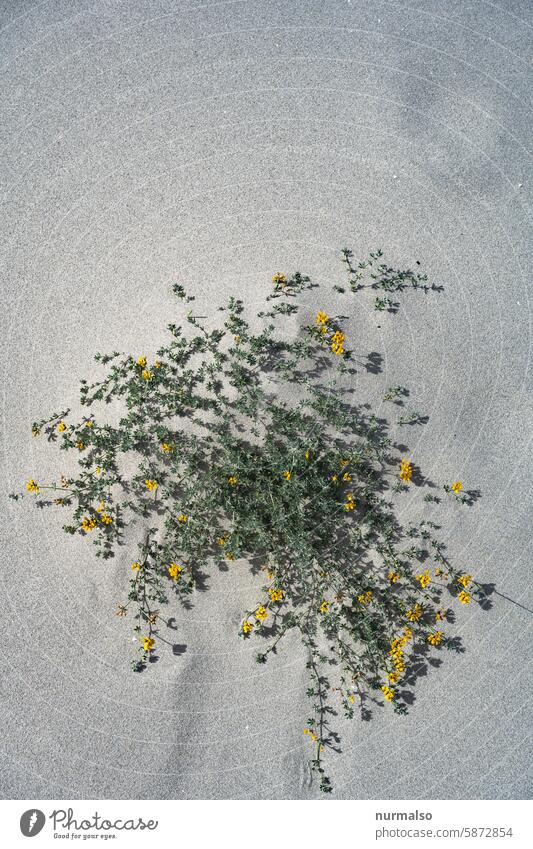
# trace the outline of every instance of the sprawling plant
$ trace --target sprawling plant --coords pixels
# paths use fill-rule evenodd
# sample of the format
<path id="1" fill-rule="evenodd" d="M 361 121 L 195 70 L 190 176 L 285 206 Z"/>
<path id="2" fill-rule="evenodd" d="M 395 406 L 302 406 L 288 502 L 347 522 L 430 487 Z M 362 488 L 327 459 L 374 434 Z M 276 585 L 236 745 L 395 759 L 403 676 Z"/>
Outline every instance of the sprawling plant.
<path id="1" fill-rule="evenodd" d="M 390 702 L 398 714 L 407 712 L 406 697 L 422 656 L 445 649 L 461 650 L 459 638 L 447 636 L 444 627 L 454 617 L 446 602 L 454 595 L 462 604 L 484 600 L 483 586 L 449 564 L 434 521 L 402 526 L 395 516 L 394 503 L 413 484 L 429 487 L 425 501 L 438 502 L 434 484 L 427 481 L 389 437 L 387 422 L 374 416 L 368 404 L 353 402 L 350 378 L 359 361 L 350 348 L 346 320 L 321 311 L 294 336 L 292 321 L 314 284 L 299 272 L 290 277 L 277 273 L 264 310 L 248 319 L 243 302 L 232 297 L 221 310 L 220 326 L 210 329 L 190 310 L 184 327 L 169 324 L 171 338 L 150 363 L 146 356 L 96 355 L 96 360 L 108 372 L 98 383 L 81 382 L 81 403 L 89 412 L 77 422 L 70 421 L 68 408 L 33 424 L 32 432 L 60 442 L 61 449 L 78 452 L 79 474 L 48 485 L 29 479 L 26 489 L 38 496 L 40 506 L 59 505 L 72 511 L 65 532 L 91 537 L 101 557 L 108 558 L 123 541 L 125 528 L 137 524 L 141 531 L 127 599 L 117 607 L 117 616 L 133 616 L 139 643 L 132 669 L 141 672 L 155 655 L 164 620 L 158 607 L 167 603 L 169 591 L 187 605 L 200 577 L 217 561 L 248 561 L 265 569 L 265 583 L 255 605 L 242 613 L 241 638 L 259 640 L 258 662 L 265 663 L 288 631 L 297 630 L 307 650 L 311 710 L 304 729 L 312 745 L 311 764 L 325 793 L 332 789 L 323 765 L 324 751 L 339 742 L 330 722 L 339 704 L 350 719 L 357 709 L 368 719 L 372 703 Z M 342 251 L 349 283 L 333 288 L 349 297 L 367 284 L 378 291 L 374 308 L 395 311 L 397 304 L 389 298 L 408 287 L 429 291 L 425 276 L 385 266 L 380 250 L 356 265 L 348 249 Z M 116 401 L 121 418 L 115 427 L 93 410 Z M 467 503 L 474 497 L 457 481 L 442 486 L 450 497 Z M 402 407 L 408 391 L 396 385 L 383 398 Z M 179 284 L 173 292 L 184 304 L 194 301 Z M 399 424 L 421 421 L 420 413 L 406 411 Z"/>

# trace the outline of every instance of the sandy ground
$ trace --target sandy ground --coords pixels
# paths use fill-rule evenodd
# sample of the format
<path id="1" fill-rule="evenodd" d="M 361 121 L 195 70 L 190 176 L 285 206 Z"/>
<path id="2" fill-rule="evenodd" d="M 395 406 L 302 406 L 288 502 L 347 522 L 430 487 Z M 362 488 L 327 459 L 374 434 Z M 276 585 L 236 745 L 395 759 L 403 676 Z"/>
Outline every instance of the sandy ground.
<path id="1" fill-rule="evenodd" d="M 268 291 L 272 271 L 302 269 L 328 285 L 343 280 L 336 252 L 347 243 L 359 257 L 381 244 L 392 262 L 413 266 L 417 259 L 443 294 L 405 297 L 398 316 L 379 315 L 365 296 L 349 303 L 360 351 L 379 351 L 384 359 L 379 375 L 359 374 L 361 396 L 376 402 L 394 382 L 410 386 L 412 403 L 431 417 L 428 426 L 402 429 L 414 459 L 435 480 L 461 478 L 483 496 L 471 509 L 448 505 L 439 514 L 450 557 L 501 591 L 489 613 L 472 606 L 460 611 L 453 632 L 462 634 L 466 649 L 418 682 L 413 708 L 406 719 L 380 709 L 371 724 L 340 724 L 343 754 L 329 758 L 337 798 L 524 798 L 531 793 L 529 765 L 531 614 L 530 575 L 532 385 L 529 364 L 531 342 L 530 231 L 531 170 L 526 148 L 532 133 L 528 65 L 533 19 L 528 0 L 372 2 L 321 0 L 207 2 L 72 0 L 33 3 L 4 0 L 0 4 L 0 125 L 3 408 L 2 491 L 18 489 L 29 476 L 42 480 L 63 470 L 64 456 L 29 436 L 30 421 L 76 399 L 78 378 L 94 374 L 93 353 L 113 349 L 153 354 L 175 312 L 169 285 L 177 279 L 189 287 L 205 311 L 232 292 L 258 301 Z M 189 614 L 176 609 L 175 655 L 169 647 L 145 676 L 130 672 L 131 632 L 112 614 L 127 582 L 133 546 L 107 565 L 95 560 L 90 545 L 62 534 L 60 515 L 5 501 L 2 511 L 1 795 L 8 798 L 313 798 L 320 795 L 306 768 L 309 751 L 302 730 L 307 713 L 302 651 L 291 641 L 266 668 L 253 664 L 254 645 L 235 636 L 242 609 L 255 597 L 258 582 L 241 563 L 214 575 Z M 402 517 L 435 516 L 416 494 L 403 502 Z"/>

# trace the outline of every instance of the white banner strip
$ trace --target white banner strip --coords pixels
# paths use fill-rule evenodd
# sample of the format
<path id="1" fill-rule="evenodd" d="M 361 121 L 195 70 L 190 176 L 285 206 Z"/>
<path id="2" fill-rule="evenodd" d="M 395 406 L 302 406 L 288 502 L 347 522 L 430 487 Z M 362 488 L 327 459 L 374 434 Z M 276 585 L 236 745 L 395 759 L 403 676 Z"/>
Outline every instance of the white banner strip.
<path id="1" fill-rule="evenodd" d="M 127 847 L 140 846 L 146 847 L 215 846 L 232 844 L 238 849 L 268 845 L 292 846 L 296 849 L 326 849 L 330 846 L 364 849 L 371 846 L 406 847 L 478 847 L 520 849 L 533 846 L 531 802 L 479 800 L 471 801 L 370 800 L 338 801 L 326 799 L 315 801 L 193 801 L 95 800 L 91 801 L 21 800 L 0 801 L 2 845 L 8 847 L 31 846 L 35 849 L 66 844 Z"/>

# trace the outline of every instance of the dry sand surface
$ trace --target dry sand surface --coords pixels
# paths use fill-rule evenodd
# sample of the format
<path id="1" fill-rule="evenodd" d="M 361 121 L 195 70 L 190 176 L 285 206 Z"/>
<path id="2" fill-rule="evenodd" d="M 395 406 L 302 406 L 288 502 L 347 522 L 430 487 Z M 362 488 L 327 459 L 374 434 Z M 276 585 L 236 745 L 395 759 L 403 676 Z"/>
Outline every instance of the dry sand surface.
<path id="1" fill-rule="evenodd" d="M 428 426 L 401 429 L 415 462 L 434 480 L 460 479 L 483 494 L 471 509 L 450 502 L 435 515 L 415 491 L 402 501 L 402 519 L 439 516 L 451 559 L 500 590 L 489 613 L 472 606 L 460 610 L 454 632 L 462 635 L 466 653 L 451 656 L 417 683 L 415 704 L 405 719 L 382 708 L 370 723 L 339 723 L 343 752 L 329 759 L 336 798 L 524 798 L 530 794 L 531 531 L 531 371 L 530 205 L 531 77 L 528 66 L 533 20 L 528 0 L 411 0 L 399 2 L 348 0 L 241 0 L 231 1 L 4 0 L 0 4 L 0 124 L 3 408 L 2 491 L 63 472 L 65 455 L 29 435 L 31 420 L 77 400 L 78 378 L 95 375 L 94 352 L 116 349 L 153 355 L 176 311 L 169 285 L 178 279 L 195 294 L 204 313 L 231 293 L 259 303 L 274 271 L 301 269 L 328 286 L 344 280 L 337 250 L 350 245 L 358 257 L 381 245 L 392 263 L 414 267 L 416 259 L 443 293 L 405 296 L 398 316 L 376 313 L 366 295 L 348 302 L 358 350 L 382 354 L 381 373 L 357 375 L 361 395 L 383 412 L 383 389 L 398 382 L 410 387 L 412 404 L 430 416 Z M 129 624 L 112 616 L 129 578 L 133 546 L 126 547 L 113 562 L 98 562 L 87 542 L 61 533 L 62 516 L 4 500 L 2 512 L 1 795 L 8 798 L 314 798 L 321 795 L 307 768 L 309 748 L 302 731 L 308 712 L 303 652 L 295 638 L 264 668 L 253 663 L 255 645 L 236 636 L 241 613 L 262 583 L 240 562 L 211 575 L 210 592 L 199 593 L 190 612 L 175 608 L 177 653 L 167 648 L 143 676 L 129 670 L 132 647 Z"/>

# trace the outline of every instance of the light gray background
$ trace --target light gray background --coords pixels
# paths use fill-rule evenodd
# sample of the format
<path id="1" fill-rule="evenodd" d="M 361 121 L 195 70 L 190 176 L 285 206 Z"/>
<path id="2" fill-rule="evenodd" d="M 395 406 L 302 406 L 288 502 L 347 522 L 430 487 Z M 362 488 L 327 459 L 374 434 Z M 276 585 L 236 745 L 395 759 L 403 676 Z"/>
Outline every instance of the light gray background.
<path id="1" fill-rule="evenodd" d="M 327 285 L 343 281 L 336 251 L 348 243 L 358 257 L 381 244 L 392 262 L 413 266 L 417 258 L 444 294 L 407 296 L 397 317 L 378 315 L 364 295 L 351 302 L 353 348 L 383 353 L 383 373 L 359 377 L 361 398 L 379 400 L 384 388 L 397 381 L 411 387 L 413 404 L 430 415 L 428 427 L 401 430 L 426 474 L 442 482 L 460 478 L 484 494 L 472 509 L 449 505 L 437 515 L 414 495 L 401 501 L 402 518 L 438 515 L 453 560 L 528 609 L 532 416 L 529 205 L 531 120 L 529 59 L 533 18 L 528 0 L 371 2 L 326 0 L 206 2 L 69 0 L 37 3 L 2 0 L 1 8 L 1 218 L 3 414 L 2 491 L 18 489 L 30 475 L 41 481 L 66 469 L 64 455 L 29 435 L 30 421 L 76 399 L 78 379 L 94 373 L 93 353 L 116 348 L 152 355 L 175 312 L 169 285 L 177 280 L 189 286 L 204 311 L 231 293 L 258 299 L 268 292 L 273 271 L 301 269 Z M 132 645 L 128 622 L 112 616 L 131 573 L 132 546 L 111 563 L 96 562 L 90 545 L 60 532 L 62 517 L 25 503 L 2 502 L 2 687 L 1 792 L 3 797 L 56 798 L 312 798 L 320 795 L 305 766 L 310 751 L 302 730 L 308 714 L 302 652 L 294 639 L 264 668 L 253 664 L 254 643 L 236 637 L 242 608 L 255 600 L 259 582 L 240 562 L 213 578 L 189 614 L 175 610 L 178 630 L 170 638 L 187 648 L 179 657 L 163 645 L 160 661 L 141 677 L 128 669 Z M 467 651 L 419 681 L 409 717 L 379 709 L 371 724 L 340 722 L 343 754 L 329 758 L 337 798 L 521 798 L 529 796 L 531 612 L 497 596 L 492 612 L 462 608 L 454 632 L 462 634 Z"/>

